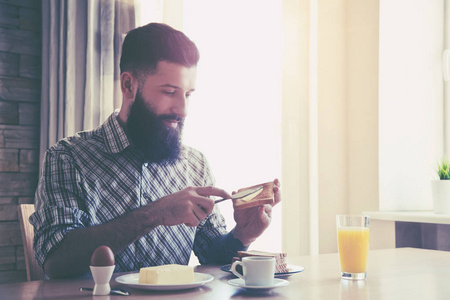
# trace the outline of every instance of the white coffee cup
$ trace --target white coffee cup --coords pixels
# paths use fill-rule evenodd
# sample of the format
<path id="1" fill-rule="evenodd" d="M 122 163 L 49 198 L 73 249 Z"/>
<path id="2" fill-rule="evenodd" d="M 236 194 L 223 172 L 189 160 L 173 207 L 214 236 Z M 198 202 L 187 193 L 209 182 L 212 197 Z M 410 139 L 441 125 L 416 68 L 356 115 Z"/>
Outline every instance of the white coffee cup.
<path id="1" fill-rule="evenodd" d="M 269 286 L 273 285 L 275 270 L 275 258 L 271 257 L 245 257 L 240 261 L 235 261 L 231 266 L 231 272 L 238 277 L 244 280 L 246 286 Z M 243 275 L 242 275 L 236 271 L 236 266 L 241 265 L 243 270 Z"/>

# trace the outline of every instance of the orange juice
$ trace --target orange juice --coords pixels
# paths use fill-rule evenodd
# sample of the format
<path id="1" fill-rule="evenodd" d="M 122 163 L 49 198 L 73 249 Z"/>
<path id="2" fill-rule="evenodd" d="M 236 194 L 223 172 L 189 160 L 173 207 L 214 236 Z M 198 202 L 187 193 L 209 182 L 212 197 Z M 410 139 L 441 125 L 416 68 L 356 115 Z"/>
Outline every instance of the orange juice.
<path id="1" fill-rule="evenodd" d="M 365 273 L 367 269 L 367 260 L 369 248 L 369 228 L 365 227 L 346 227 L 342 228 L 338 228 L 338 247 L 340 260 L 341 272 L 352 273 Z"/>

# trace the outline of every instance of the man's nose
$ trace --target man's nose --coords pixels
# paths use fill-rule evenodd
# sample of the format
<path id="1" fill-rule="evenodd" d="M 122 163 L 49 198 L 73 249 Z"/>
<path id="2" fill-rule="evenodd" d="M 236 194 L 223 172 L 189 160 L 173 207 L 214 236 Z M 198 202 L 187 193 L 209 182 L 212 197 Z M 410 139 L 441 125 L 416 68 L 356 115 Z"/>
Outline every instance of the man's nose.
<path id="1" fill-rule="evenodd" d="M 188 97 L 185 95 L 181 95 L 177 97 L 176 98 L 174 104 L 172 108 L 172 112 L 178 115 L 183 118 L 184 118 L 187 116 L 188 106 Z"/>

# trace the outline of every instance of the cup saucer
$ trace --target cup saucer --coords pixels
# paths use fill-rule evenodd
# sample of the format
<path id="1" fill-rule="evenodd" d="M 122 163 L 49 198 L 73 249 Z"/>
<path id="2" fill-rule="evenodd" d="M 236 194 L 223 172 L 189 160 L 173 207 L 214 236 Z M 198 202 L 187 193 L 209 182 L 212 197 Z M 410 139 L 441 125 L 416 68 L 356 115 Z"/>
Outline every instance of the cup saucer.
<path id="1" fill-rule="evenodd" d="M 283 279 L 275 278 L 274 279 L 273 284 L 269 286 L 250 286 L 246 285 L 244 280 L 240 278 L 236 278 L 238 279 L 232 279 L 228 281 L 228 284 L 238 287 L 244 288 L 247 289 L 255 289 L 266 290 L 289 285 L 289 281 Z"/>

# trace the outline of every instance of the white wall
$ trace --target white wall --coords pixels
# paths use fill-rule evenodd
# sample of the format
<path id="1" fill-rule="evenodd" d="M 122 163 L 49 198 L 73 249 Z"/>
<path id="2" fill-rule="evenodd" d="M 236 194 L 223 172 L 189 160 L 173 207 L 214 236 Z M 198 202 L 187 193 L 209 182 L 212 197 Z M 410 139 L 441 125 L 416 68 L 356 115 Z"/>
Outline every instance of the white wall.
<path id="1" fill-rule="evenodd" d="M 327 253 L 337 251 L 335 215 L 345 213 L 361 213 L 367 210 L 377 210 L 379 205 L 378 142 L 378 35 L 379 26 L 378 1 L 368 0 L 341 0 L 306 1 L 285 1 L 285 36 L 283 82 L 283 162 L 283 178 L 288 177 L 289 189 L 284 189 L 284 196 L 290 200 L 283 205 L 283 228 L 293 228 L 289 231 L 283 230 L 283 249 L 293 255 L 302 254 Z M 372 223 L 371 249 L 395 247 L 394 222 L 376 222 Z M 296 18 L 289 18 L 296 8 Z M 311 164 L 316 159 L 317 165 Z"/>
<path id="2" fill-rule="evenodd" d="M 442 109 L 443 89 L 441 64 L 443 28 L 443 1 L 381 1 L 380 6 L 377 1 L 363 0 L 344 1 L 320 1 L 318 8 L 319 21 L 318 34 L 318 109 L 319 213 L 319 253 L 336 252 L 335 224 L 334 216 L 339 213 L 359 213 L 370 210 L 399 210 L 432 209 L 432 203 L 429 183 L 432 178 L 436 160 L 442 155 L 443 146 Z M 375 249 L 395 246 L 394 222 L 372 221 L 371 247 Z"/>
<path id="3" fill-rule="evenodd" d="M 378 126 L 379 122 L 378 109 L 378 68 L 379 6 L 378 1 L 370 1 L 353 0 L 348 1 L 346 22 L 347 31 L 347 118 L 349 134 L 348 147 L 348 161 L 349 213 L 360 213 L 366 210 L 378 210 L 378 201 L 379 197 L 378 190 L 379 185 L 378 170 Z"/>
<path id="4" fill-rule="evenodd" d="M 387 211 L 392 210 L 433 210 L 430 183 L 436 167 L 436 163 L 443 153 L 443 85 L 441 60 L 443 47 L 443 20 L 444 0 L 420 0 L 416 1 L 400 0 L 380 0 L 380 58 L 379 81 L 379 173 L 380 186 L 379 190 L 380 198 L 379 209 Z"/>
<path id="5" fill-rule="evenodd" d="M 282 219 L 282 249 L 290 256 L 310 254 L 310 224 L 309 201 L 309 119 L 308 115 L 309 103 L 309 0 L 283 0 L 282 55 L 282 174 L 283 185 L 282 190 L 283 196 Z"/>
<path id="6" fill-rule="evenodd" d="M 379 123 L 384 121 L 379 119 L 378 108 L 379 48 L 379 24 L 382 20 L 379 16 L 379 1 L 372 1 L 350 0 L 347 6 L 347 85 L 347 117 L 349 134 L 348 147 L 348 200 L 348 213 L 360 213 L 364 211 L 377 211 L 379 207 L 379 174 L 378 129 Z M 395 247 L 395 223 L 391 221 L 383 221 L 371 220 L 370 249 L 377 249 L 391 248 Z"/>
<path id="7" fill-rule="evenodd" d="M 348 138 L 349 130 L 347 121 L 348 117 L 347 107 L 347 57 L 347 15 L 346 11 L 347 1 L 343 0 L 333 0 L 329 1 L 319 1 L 318 12 L 318 128 L 318 166 L 319 182 L 318 186 L 319 216 L 319 252 L 337 252 L 336 231 L 336 215 L 348 212 L 348 149 Z"/>

